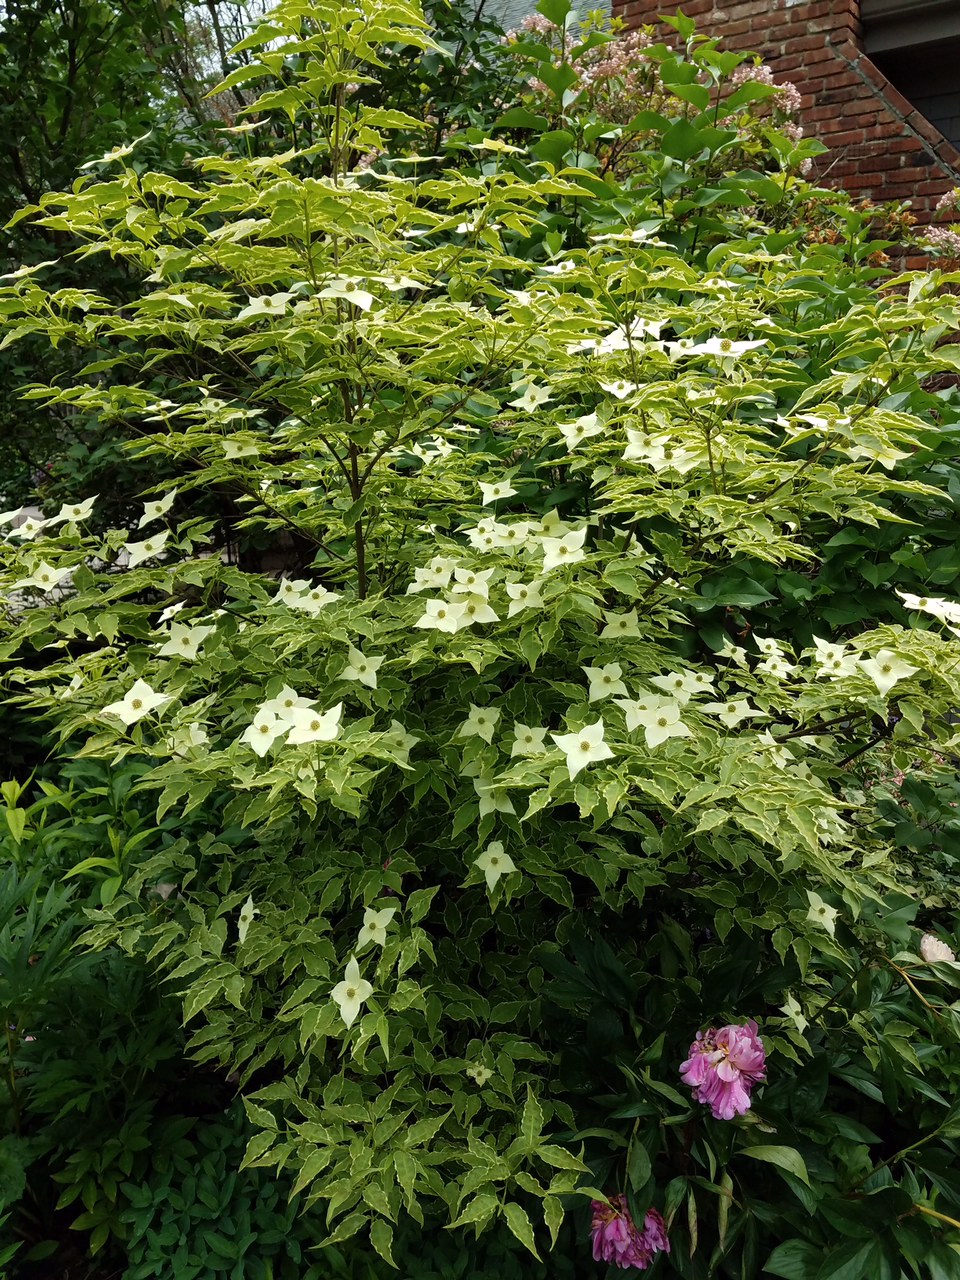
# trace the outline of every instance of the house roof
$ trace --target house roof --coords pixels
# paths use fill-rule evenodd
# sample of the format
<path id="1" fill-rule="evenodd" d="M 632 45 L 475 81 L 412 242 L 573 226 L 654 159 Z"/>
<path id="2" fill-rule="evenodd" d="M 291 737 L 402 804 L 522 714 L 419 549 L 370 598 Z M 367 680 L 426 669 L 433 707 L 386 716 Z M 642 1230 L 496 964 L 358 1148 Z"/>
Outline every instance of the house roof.
<path id="1" fill-rule="evenodd" d="M 960 37 L 960 5 L 957 0 L 861 0 L 861 17 L 864 27 L 864 43 L 868 54 L 912 48 Z"/>

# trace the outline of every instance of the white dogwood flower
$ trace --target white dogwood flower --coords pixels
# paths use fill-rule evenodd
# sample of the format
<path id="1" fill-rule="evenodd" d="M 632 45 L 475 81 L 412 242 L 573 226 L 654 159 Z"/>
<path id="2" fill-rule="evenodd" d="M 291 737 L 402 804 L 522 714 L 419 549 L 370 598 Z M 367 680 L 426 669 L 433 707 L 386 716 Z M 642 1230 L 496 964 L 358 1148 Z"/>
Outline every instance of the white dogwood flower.
<path id="1" fill-rule="evenodd" d="M 647 747 L 654 748 L 670 738 L 692 736 L 691 731 L 681 722 L 682 704 L 678 701 L 669 701 L 665 700 L 656 704 L 644 706 L 641 702 L 628 720 L 628 727 L 632 728 L 643 727 Z"/>
<path id="2" fill-rule="evenodd" d="M 259 757 L 263 758 L 276 741 L 285 735 L 290 726 L 290 720 L 281 720 L 269 706 L 265 705 L 259 708 L 239 740 L 250 746 Z"/>
<path id="3" fill-rule="evenodd" d="M 428 600 L 423 603 L 425 611 L 414 624 L 417 628 L 438 630 L 452 634 L 465 627 L 470 625 L 466 617 L 463 601 L 451 602 L 440 600 Z"/>
<path id="4" fill-rule="evenodd" d="M 284 685 L 278 694 L 262 704 L 260 710 L 273 717 L 290 725 L 295 711 L 302 709 L 313 709 L 315 702 L 302 696 L 289 686 Z"/>
<path id="5" fill-rule="evenodd" d="M 500 481 L 491 483 L 477 482 L 481 493 L 482 505 L 488 505 L 515 495 L 517 491 L 508 481 Z"/>
<path id="6" fill-rule="evenodd" d="M 506 582 L 504 585 L 510 600 L 507 614 L 508 618 L 513 617 L 518 613 L 529 608 L 542 608 L 544 603 L 541 596 L 540 591 L 542 584 L 541 580 L 537 579 L 529 583 L 517 582 Z"/>
<path id="7" fill-rule="evenodd" d="M 597 722 L 570 733 L 564 734 L 551 733 L 551 737 L 564 754 L 569 775 L 571 780 L 584 768 L 589 764 L 614 757 L 614 753 L 604 740 L 604 724 L 601 718 Z"/>
<path id="8" fill-rule="evenodd" d="M 457 567 L 459 561 L 446 557 L 434 557 L 426 567 L 416 568 L 414 572 L 414 582 L 407 587 L 407 594 L 415 594 L 425 590 L 441 590 L 446 588 L 450 580 L 451 575 Z"/>
<path id="9" fill-rule="evenodd" d="M 348 302 L 356 306 L 363 312 L 371 309 L 375 300 L 374 295 L 367 290 L 360 287 L 365 282 L 361 278 L 351 277 L 332 278 L 325 282 L 324 287 L 317 292 L 316 297 L 322 299 L 335 299 Z"/>
<path id="10" fill-rule="evenodd" d="M 253 921 L 254 917 L 260 914 L 259 909 L 254 906 L 254 901 L 251 894 L 241 908 L 238 919 L 237 930 L 239 943 L 243 944 L 247 935 L 248 930 Z"/>
<path id="11" fill-rule="evenodd" d="M 78 503 L 66 503 L 62 505 L 58 513 L 45 523 L 52 525 L 64 522 L 74 522 L 87 519 L 93 511 L 97 494 Z"/>
<path id="12" fill-rule="evenodd" d="M 489 528 L 489 545 L 512 550 L 520 550 L 526 545 L 530 535 L 531 527 L 531 522 L 522 520 L 509 523 L 492 522 Z"/>
<path id="13" fill-rule="evenodd" d="M 326 711 L 321 712 L 299 708 L 293 711 L 290 716 L 291 727 L 287 739 L 291 745 L 300 745 L 318 742 L 327 742 L 335 740 L 339 736 L 342 711 L 342 702 Z"/>
<path id="14" fill-rule="evenodd" d="M 224 459 L 230 460 L 259 455 L 259 450 L 255 442 L 249 437 L 244 438 L 238 437 L 225 438 L 221 443 Z"/>
<path id="15" fill-rule="evenodd" d="M 831 937 L 835 937 L 835 923 L 839 912 L 823 900 L 821 896 L 814 891 L 806 890 L 809 906 L 806 919 L 815 925 L 824 929 Z"/>
<path id="16" fill-rule="evenodd" d="M 489 582 L 496 569 L 481 570 L 458 568 L 454 571 L 454 582 L 451 588 L 452 594 L 481 596 L 485 598 L 489 595 Z"/>
<path id="17" fill-rule="evenodd" d="M 33 540 L 47 525 L 47 521 L 28 516 L 21 524 L 9 530 L 9 537 L 16 537 L 22 540 Z"/>
<path id="18" fill-rule="evenodd" d="M 349 662 L 340 674 L 340 679 L 348 681 L 356 681 L 372 689 L 377 689 L 377 672 L 385 659 L 383 656 L 366 657 L 360 650 L 351 645 L 348 649 Z"/>
<path id="19" fill-rule="evenodd" d="M 921 596 L 897 590 L 906 608 L 925 612 L 941 620 L 956 625 L 960 625 L 960 603 L 948 601 L 944 599 Z"/>
<path id="20" fill-rule="evenodd" d="M 919 669 L 903 660 L 891 651 L 886 649 L 880 649 L 873 658 L 862 660 L 859 665 L 861 670 L 870 677 L 882 695 L 886 696 L 896 683 L 916 673 Z"/>
<path id="21" fill-rule="evenodd" d="M 694 695 L 712 692 L 711 679 L 706 673 L 689 671 L 676 671 L 662 675 L 650 677 L 649 682 L 665 692 L 681 704 L 686 704 Z"/>
<path id="22" fill-rule="evenodd" d="M 154 691 L 148 683 L 141 679 L 137 679 L 124 698 L 103 708 L 100 714 L 119 718 L 128 727 L 153 711 L 171 700 L 171 696 Z"/>
<path id="23" fill-rule="evenodd" d="M 556 424 L 562 434 L 568 450 L 572 452 L 575 448 L 585 440 L 597 436 L 603 432 L 604 426 L 598 419 L 596 412 L 592 412 L 577 418 L 574 422 Z"/>
<path id="24" fill-rule="evenodd" d="M 514 805 L 504 789 L 496 785 L 493 774 L 486 772 L 473 779 L 473 784 L 478 800 L 479 817 L 482 817 L 489 813 L 503 813 L 509 815 L 515 815 Z"/>
<path id="25" fill-rule="evenodd" d="M 490 605 L 485 595 L 475 594 L 463 598 L 462 605 L 464 621 L 468 625 L 499 621 L 499 616 Z"/>
<path id="26" fill-rule="evenodd" d="M 552 388 L 538 386 L 534 383 L 528 383 L 524 385 L 524 390 L 522 394 L 507 403 L 511 406 L 528 413 L 534 412 L 542 405 L 548 402 L 552 397 Z"/>
<path id="27" fill-rule="evenodd" d="M 543 754 L 548 750 L 545 741 L 547 729 L 538 727 L 528 726 L 516 721 L 514 725 L 514 740 L 511 746 L 510 753 L 511 757 L 524 756 L 535 756 Z"/>
<path id="28" fill-rule="evenodd" d="M 612 639 L 628 637 L 639 637 L 641 633 L 639 627 L 637 609 L 622 613 L 608 610 L 604 612 L 605 625 L 600 634 L 600 639 Z"/>
<path id="29" fill-rule="evenodd" d="M 13 583 L 11 590 L 17 590 L 27 587 L 32 587 L 45 592 L 51 591 L 65 578 L 71 573 L 71 567 L 63 567 L 57 568 L 44 561 L 40 561 L 30 575 Z"/>
<path id="30" fill-rule="evenodd" d="M 475 866 L 484 873 L 489 893 L 493 891 L 498 881 L 502 876 L 518 870 L 513 861 L 505 852 L 503 842 L 495 841 L 490 843 L 475 861 Z"/>
<path id="31" fill-rule="evenodd" d="M 592 667 L 586 666 L 582 668 L 588 680 L 588 702 L 595 702 L 611 696 L 626 696 L 628 692 L 627 688 L 620 678 L 623 674 L 621 665 L 617 663 L 608 663 L 601 667 Z"/>
<path id="32" fill-rule="evenodd" d="M 492 742 L 495 729 L 501 714 L 500 708 L 490 707 L 481 707 L 471 704 L 469 713 L 466 719 L 462 722 L 457 731 L 457 737 L 467 737 L 478 736 L 488 743 Z"/>
<path id="33" fill-rule="evenodd" d="M 700 708 L 703 712 L 714 715 L 727 727 L 734 727 L 744 719 L 765 715 L 764 713 L 751 707 L 747 699 L 743 698 L 720 702 L 703 704 Z"/>
<path id="34" fill-rule="evenodd" d="M 130 542 L 126 543 L 127 567 L 132 568 L 139 564 L 156 556 L 161 552 L 169 536 L 169 531 L 166 530 L 141 542 Z"/>
<path id="35" fill-rule="evenodd" d="M 344 979 L 333 988 L 330 996 L 338 1005 L 341 1017 L 346 1027 L 350 1027 L 356 1019 L 364 1002 L 373 994 L 373 988 L 369 981 L 361 978 L 358 962 L 352 954 L 346 967 Z"/>
<path id="36" fill-rule="evenodd" d="M 543 552 L 543 568 L 545 572 L 583 560 L 586 556 L 583 548 L 586 537 L 587 529 L 584 527 L 578 530 L 573 530 L 558 538 L 542 537 L 540 541 Z"/>
<path id="37" fill-rule="evenodd" d="M 608 382 L 600 381 L 601 388 L 619 400 L 624 400 L 640 388 L 638 384 L 621 379 L 616 381 Z"/>
<path id="38" fill-rule="evenodd" d="M 290 608 L 313 615 L 317 614 L 327 606 L 340 598 L 340 593 L 331 591 L 321 586 L 308 585 L 308 589 L 285 600 Z"/>
<path id="39" fill-rule="evenodd" d="M 147 500 L 144 505 L 144 511 L 138 523 L 138 528 L 142 528 L 147 524 L 162 517 L 172 507 L 178 492 L 175 488 L 159 499 Z"/>
<path id="40" fill-rule="evenodd" d="M 702 355 L 715 357 L 724 361 L 735 361 L 748 352 L 768 344 L 766 339 L 737 341 L 724 337 L 716 336 L 695 344 L 686 351 L 687 355 L 698 356 Z"/>
<path id="41" fill-rule="evenodd" d="M 357 942 L 357 950 L 362 949 L 369 941 L 382 947 L 386 943 L 387 927 L 397 913 L 397 908 L 393 907 L 380 909 L 364 908 L 363 924 L 359 932 Z"/>
<path id="42" fill-rule="evenodd" d="M 216 632 L 216 627 L 209 625 L 189 625 L 172 622 L 170 628 L 168 638 L 158 651 L 160 656 L 181 657 L 188 660 L 196 659 L 206 637 Z"/>
<path id="43" fill-rule="evenodd" d="M 289 292 L 279 292 L 275 294 L 256 297 L 248 297 L 247 305 L 236 315 L 235 320 L 255 319 L 265 316 L 282 316 L 285 312 L 287 304 L 295 295 Z"/>
<path id="44" fill-rule="evenodd" d="M 840 678 L 855 674 L 859 665 L 857 655 L 848 651 L 846 646 L 823 640 L 813 635 L 818 677 Z"/>

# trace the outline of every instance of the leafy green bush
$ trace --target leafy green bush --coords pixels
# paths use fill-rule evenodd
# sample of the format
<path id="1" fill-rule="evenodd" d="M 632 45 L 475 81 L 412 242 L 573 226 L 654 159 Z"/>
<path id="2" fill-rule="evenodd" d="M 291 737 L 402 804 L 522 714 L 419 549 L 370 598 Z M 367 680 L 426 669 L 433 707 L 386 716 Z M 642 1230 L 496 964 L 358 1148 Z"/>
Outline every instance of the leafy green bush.
<path id="1" fill-rule="evenodd" d="M 43 203 L 35 217 L 123 260 L 144 282 L 139 299 L 121 310 L 93 292 L 63 296 L 26 273 L 2 295 L 15 332 L 125 351 L 74 384 L 36 386 L 29 395 L 130 421 L 141 457 L 188 471 L 185 489 L 236 494 L 246 531 L 299 548 L 299 576 L 271 579 L 212 554 L 208 521 L 176 518 L 171 491 L 148 494 L 139 532 L 85 533 L 88 506 L 27 526 L 8 514 L 2 571 L 10 602 L 0 649 L 10 683 L 71 753 L 138 768 L 138 795 L 158 793 L 158 821 L 192 828 L 108 869 L 86 942 L 141 964 L 181 1000 L 193 1060 L 236 1078 L 251 1129 L 243 1167 L 291 1175 L 329 1250 L 359 1238 L 356 1262 L 399 1260 L 411 1230 L 445 1222 L 464 1240 L 495 1225 L 537 1256 L 557 1241 L 582 1275 L 587 1248 L 688 1277 L 960 1275 L 956 967 L 947 957 L 946 865 L 933 900 L 864 786 L 880 770 L 928 774 L 955 750 L 959 605 L 930 590 L 954 584 L 934 545 L 954 536 L 948 452 L 956 401 L 923 388 L 951 359 L 939 344 L 960 310 L 937 276 L 883 277 L 868 245 L 809 244 L 741 170 L 740 133 L 689 93 L 683 153 L 667 146 L 673 193 L 643 177 L 627 202 L 582 159 L 480 137 L 469 169 L 354 171 L 351 159 L 417 122 L 353 97 L 394 47 L 434 48 L 417 9 L 405 4 L 284 2 L 246 43 L 260 60 L 231 84 L 297 66 L 296 79 L 257 104 L 316 124 L 307 156 L 207 156 L 191 184 L 119 166 Z M 824 541 L 851 546 L 865 529 L 906 590 L 837 618 L 845 585 L 825 574 Z M 159 1190 L 134 1196 L 143 1265 L 212 1266 L 209 1242 L 170 1264 L 176 1208 L 158 1210 Z M 771 133 L 761 180 L 812 200 Z M 721 55 L 694 41 L 669 83 L 692 88 Z M 198 372 L 159 399 L 144 381 L 190 357 Z M 687 201 L 703 182 L 702 151 L 719 187 L 751 199 Z M 933 533 L 910 522 L 936 509 Z"/>

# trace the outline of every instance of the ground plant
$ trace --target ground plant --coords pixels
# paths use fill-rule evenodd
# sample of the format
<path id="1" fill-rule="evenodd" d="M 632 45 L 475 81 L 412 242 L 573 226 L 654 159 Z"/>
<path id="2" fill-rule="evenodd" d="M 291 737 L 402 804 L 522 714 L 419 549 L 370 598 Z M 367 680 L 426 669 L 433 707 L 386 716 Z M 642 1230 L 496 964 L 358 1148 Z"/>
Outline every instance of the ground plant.
<path id="1" fill-rule="evenodd" d="M 751 58 L 723 52 L 678 17 L 674 44 L 643 42 L 642 106 L 626 121 L 571 70 L 612 38 L 556 0 L 541 0 L 544 42 L 519 37 L 502 55 L 539 62 L 522 104 L 448 135 L 373 92 L 398 57 L 445 55 L 415 3 L 283 0 L 244 41 L 220 91 L 242 90 L 251 124 L 285 117 L 296 141 L 285 151 L 217 148 L 176 179 L 139 161 L 135 142 L 110 150 L 68 191 L 46 195 L 20 216 L 77 242 L 80 260 L 120 262 L 139 287 L 122 305 L 91 288 L 48 288 L 42 264 L 14 272 L 0 293 L 8 345 L 41 341 L 86 353 L 79 369 L 30 380 L 27 403 L 95 415 L 159 481 L 135 496 L 129 521 L 102 527 L 98 493 L 78 492 L 51 512 L 2 511 L 0 661 L 9 713 L 39 746 L 36 768 L 3 789 L 17 875 L 5 886 L 4 973 L 19 974 L 7 998 L 11 1213 L 26 1202 L 32 1156 L 67 1188 L 46 1232 L 19 1230 L 25 1267 L 49 1254 L 59 1212 L 130 1280 L 158 1276 L 602 1275 L 610 1267 L 699 1280 L 960 1278 L 960 983 L 954 802 L 960 669 L 955 446 L 960 400 L 943 370 L 955 370 L 960 309 L 950 274 L 890 274 L 870 215 L 808 184 L 801 172 L 818 147 L 792 130 L 781 92 Z M 119 1057 L 111 1083 L 148 1061 L 116 1131 L 68 1150 L 69 1088 L 45 1086 L 43 1048 L 64 1024 L 54 960 L 82 977 Z M 262 564 L 230 553 L 204 503 L 227 495 Z M 86 769 L 105 788 L 101 839 L 84 827 Z M 112 981 L 130 985 L 108 1018 L 95 1001 Z M 847 234 L 810 238 L 804 209 Z"/>

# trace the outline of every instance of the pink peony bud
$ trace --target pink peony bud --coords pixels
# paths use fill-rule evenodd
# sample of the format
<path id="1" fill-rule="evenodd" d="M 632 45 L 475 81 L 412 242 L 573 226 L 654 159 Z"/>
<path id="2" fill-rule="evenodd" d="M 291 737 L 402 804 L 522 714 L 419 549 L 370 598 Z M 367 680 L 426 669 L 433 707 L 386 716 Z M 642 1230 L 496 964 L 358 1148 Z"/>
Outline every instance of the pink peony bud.
<path id="1" fill-rule="evenodd" d="M 757 1033 L 757 1023 L 752 1019 L 744 1025 L 731 1025 L 698 1033 L 690 1047 L 688 1059 L 680 1066 L 681 1077 L 692 1090 L 696 1101 L 710 1106 L 714 1117 L 727 1120 L 747 1112 L 750 1107 L 750 1095 L 753 1085 L 766 1079 L 765 1051 Z"/>

